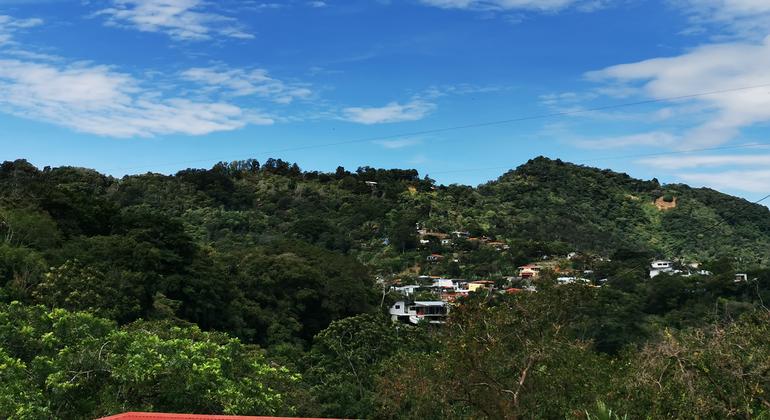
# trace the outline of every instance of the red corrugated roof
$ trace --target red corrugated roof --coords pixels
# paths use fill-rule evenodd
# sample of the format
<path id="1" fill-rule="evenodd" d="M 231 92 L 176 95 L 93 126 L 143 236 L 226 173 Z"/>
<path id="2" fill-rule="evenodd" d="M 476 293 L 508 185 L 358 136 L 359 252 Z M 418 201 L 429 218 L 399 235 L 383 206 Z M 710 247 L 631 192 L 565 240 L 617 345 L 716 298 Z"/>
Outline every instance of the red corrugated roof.
<path id="1" fill-rule="evenodd" d="M 273 417 L 239 416 L 215 415 L 178 414 L 166 413 L 151 413 L 129 412 L 108 417 L 104 417 L 98 420 L 155 420 L 153 419 L 164 420 L 325 420 L 323 419 L 297 418 Z"/>

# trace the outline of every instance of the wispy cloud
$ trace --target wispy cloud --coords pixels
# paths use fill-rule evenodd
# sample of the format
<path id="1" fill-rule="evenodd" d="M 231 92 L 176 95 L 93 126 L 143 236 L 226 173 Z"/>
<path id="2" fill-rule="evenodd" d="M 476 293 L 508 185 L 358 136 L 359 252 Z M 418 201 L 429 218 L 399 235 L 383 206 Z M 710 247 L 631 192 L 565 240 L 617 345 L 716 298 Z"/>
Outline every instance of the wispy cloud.
<path id="1" fill-rule="evenodd" d="M 133 28 L 145 32 L 159 32 L 164 33 L 177 40 L 204 40 L 209 39 L 216 35 L 231 38 L 250 39 L 254 36 L 245 31 L 235 18 L 208 11 L 209 4 L 201 0 L 110 0 L 112 6 L 96 12 L 94 16 L 102 16 L 107 18 L 106 23 L 113 26 Z"/>
<path id="2" fill-rule="evenodd" d="M 17 116 L 49 122 L 83 132 L 106 136 L 121 137 L 149 136 L 169 134 L 199 135 L 237 129 L 249 124 L 270 124 L 274 121 L 270 117 L 224 102 L 197 101 L 160 92 L 144 87 L 143 83 L 130 75 L 117 72 L 106 66 L 79 63 L 64 65 L 28 62 L 17 60 L 0 60 L 0 110 Z"/>
<path id="3" fill-rule="evenodd" d="M 282 104 L 288 104 L 297 99 L 309 99 L 313 94 L 308 85 L 299 83 L 287 83 L 269 76 L 269 71 L 262 69 L 232 69 L 222 66 L 217 67 L 193 68 L 182 72 L 182 78 L 200 84 L 208 88 L 218 90 L 225 89 L 231 96 L 248 96 L 255 95 Z"/>
<path id="4" fill-rule="evenodd" d="M 562 10 L 568 7 L 583 4 L 595 5 L 600 2 L 593 1 L 571 0 L 419 0 L 424 4 L 437 7 L 449 9 L 458 9 L 481 10 L 525 10 L 549 12 Z"/>
<path id="5" fill-rule="evenodd" d="M 375 141 L 374 143 L 379 145 L 386 149 L 392 149 L 390 150 L 401 149 L 416 145 L 421 143 L 421 140 L 417 138 L 401 138 L 399 139 L 383 140 Z"/>
<path id="6" fill-rule="evenodd" d="M 40 19 L 33 18 L 31 19 L 18 19 L 5 15 L 0 15 L 0 45 L 9 44 L 13 42 L 13 37 L 14 33 L 20 30 L 40 25 L 44 22 Z"/>
<path id="7" fill-rule="evenodd" d="M 637 87 L 643 94 L 656 99 L 661 99 L 694 94 L 770 84 L 770 36 L 761 43 L 744 42 L 725 43 L 705 45 L 679 56 L 652 59 L 639 62 L 613 66 L 586 74 L 589 79 L 603 84 Z M 706 147 L 724 143 L 736 137 L 743 128 L 770 121 L 770 87 L 713 94 L 679 102 L 696 103 L 704 106 L 703 122 L 684 134 L 679 146 L 683 148 Z"/>
<path id="8" fill-rule="evenodd" d="M 402 104 L 397 102 L 393 102 L 381 107 L 351 107 L 343 109 L 343 119 L 353 122 L 370 125 L 373 124 L 390 123 L 421 120 L 427 116 L 436 108 L 436 104 L 420 99 L 413 99 L 412 101 Z"/>
<path id="9" fill-rule="evenodd" d="M 598 149 L 621 148 L 647 146 L 664 147 L 668 148 L 675 144 L 680 139 L 676 136 L 666 132 L 655 131 L 653 132 L 629 135 L 586 140 L 578 140 L 574 142 L 576 146 L 589 149 Z"/>
<path id="10" fill-rule="evenodd" d="M 647 158 L 639 160 L 638 163 L 648 166 L 670 170 L 688 169 L 706 167 L 721 167 L 744 168 L 762 166 L 766 167 L 770 166 L 770 155 L 764 154 L 758 155 L 706 155 L 665 157 Z"/>
<path id="11" fill-rule="evenodd" d="M 683 173 L 676 176 L 688 183 L 700 186 L 707 186 L 719 190 L 736 190 L 759 193 L 766 193 L 770 184 L 770 170 L 764 169 L 759 170 L 740 170 L 720 172 L 696 173 Z"/>
<path id="12" fill-rule="evenodd" d="M 704 31 L 708 28 L 716 31 L 721 36 L 731 36 L 746 39 L 760 39 L 765 36 L 770 25 L 770 2 L 763 0 L 671 0 L 677 5 L 688 15 L 691 25 L 684 33 L 698 33 Z"/>

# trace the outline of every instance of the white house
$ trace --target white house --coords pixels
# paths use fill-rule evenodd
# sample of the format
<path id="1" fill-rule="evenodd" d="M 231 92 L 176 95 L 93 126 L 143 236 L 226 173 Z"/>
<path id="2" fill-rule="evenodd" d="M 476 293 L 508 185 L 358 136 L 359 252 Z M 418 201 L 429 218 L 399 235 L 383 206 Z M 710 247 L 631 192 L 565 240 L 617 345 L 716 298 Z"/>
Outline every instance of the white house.
<path id="1" fill-rule="evenodd" d="M 666 260 L 656 260 L 651 263 L 650 270 L 650 278 L 653 278 L 657 276 L 662 273 L 673 274 L 681 273 L 681 271 L 674 268 L 674 262 Z"/>
<path id="2" fill-rule="evenodd" d="M 433 287 L 443 289 L 449 288 L 454 289 L 456 288 L 456 282 L 450 279 L 438 278 L 440 279 L 434 279 L 433 283 Z"/>
<path id="3" fill-rule="evenodd" d="M 576 277 L 559 277 L 556 279 L 558 284 L 572 284 L 576 283 L 585 284 L 590 284 L 590 280 L 584 278 Z"/>
<path id="4" fill-rule="evenodd" d="M 444 323 L 449 311 L 449 306 L 446 302 L 440 301 L 407 301 L 403 300 L 397 302 L 390 308 L 389 313 L 393 322 L 398 321 L 415 325 L 421 322 L 428 322 L 432 324 L 439 324 Z"/>
<path id="5" fill-rule="evenodd" d="M 407 286 L 393 287 L 393 291 L 400 293 L 405 296 L 408 297 L 412 296 L 422 287 L 418 285 L 405 285 Z"/>

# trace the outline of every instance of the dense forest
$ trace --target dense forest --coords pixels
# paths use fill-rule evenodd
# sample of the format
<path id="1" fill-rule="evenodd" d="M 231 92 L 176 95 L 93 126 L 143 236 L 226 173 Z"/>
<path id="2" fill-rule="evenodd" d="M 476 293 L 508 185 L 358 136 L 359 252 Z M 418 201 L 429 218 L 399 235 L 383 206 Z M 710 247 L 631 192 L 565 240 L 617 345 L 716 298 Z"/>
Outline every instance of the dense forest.
<path id="1" fill-rule="evenodd" d="M 440 185 L 414 170 L 338 169 L 334 173 L 308 172 L 280 159 L 220 163 L 210 169 L 187 169 L 170 176 L 150 173 L 116 179 L 85 168 L 37 168 L 22 159 L 0 165 L 0 417 L 86 419 L 130 411 L 148 411 L 361 418 L 621 419 L 627 418 L 770 418 L 770 239 L 770 209 L 708 189 L 637 180 L 623 174 L 538 157 L 482 186 Z M 445 325 L 406 325 L 392 322 L 385 313 L 398 297 L 388 286 L 417 281 L 421 275 L 492 281 L 500 290 L 516 286 L 519 265 L 545 261 L 552 266 L 535 283 L 536 293 L 474 293 L 456 302 Z M 650 280 L 649 263 L 658 257 L 705 269 L 697 275 L 662 274 Z M 558 270 L 578 270 L 591 284 L 557 285 Z M 435 239 L 458 231 L 465 233 L 451 243 Z"/>

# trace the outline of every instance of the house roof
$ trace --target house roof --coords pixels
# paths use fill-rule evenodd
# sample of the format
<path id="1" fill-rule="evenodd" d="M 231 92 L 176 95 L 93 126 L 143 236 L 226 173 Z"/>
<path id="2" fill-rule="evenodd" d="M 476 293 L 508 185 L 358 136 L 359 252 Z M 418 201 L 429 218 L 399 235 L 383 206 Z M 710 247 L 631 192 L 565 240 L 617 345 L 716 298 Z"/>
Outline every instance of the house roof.
<path id="1" fill-rule="evenodd" d="M 445 306 L 445 302 L 441 301 L 416 301 L 413 303 L 417 306 Z"/>
<path id="2" fill-rule="evenodd" d="M 289 420 L 290 418 L 274 417 L 240 416 L 216 415 L 177 414 L 167 413 L 152 413 L 130 412 L 120 414 L 101 418 L 98 420 Z M 291 418 L 292 420 L 322 420 L 320 419 L 296 418 Z"/>

